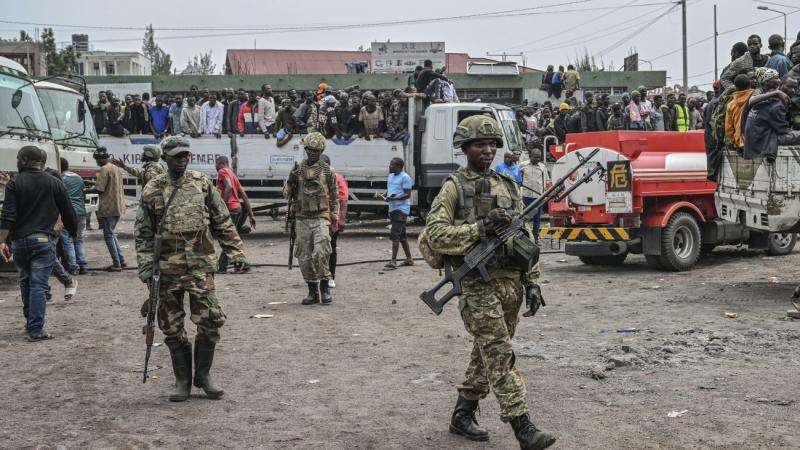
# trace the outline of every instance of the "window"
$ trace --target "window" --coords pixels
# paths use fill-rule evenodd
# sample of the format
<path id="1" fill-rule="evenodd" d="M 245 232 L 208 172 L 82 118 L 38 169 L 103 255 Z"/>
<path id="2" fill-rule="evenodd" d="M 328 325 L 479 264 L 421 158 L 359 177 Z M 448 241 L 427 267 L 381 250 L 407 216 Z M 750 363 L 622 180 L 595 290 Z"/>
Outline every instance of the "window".
<path id="1" fill-rule="evenodd" d="M 106 63 L 106 75 L 114 75 L 115 73 L 115 64 L 112 62 L 108 62 L 110 63 Z"/>
<path id="2" fill-rule="evenodd" d="M 98 62 L 94 62 L 93 65 L 93 70 L 97 75 L 100 70 L 100 63 Z"/>

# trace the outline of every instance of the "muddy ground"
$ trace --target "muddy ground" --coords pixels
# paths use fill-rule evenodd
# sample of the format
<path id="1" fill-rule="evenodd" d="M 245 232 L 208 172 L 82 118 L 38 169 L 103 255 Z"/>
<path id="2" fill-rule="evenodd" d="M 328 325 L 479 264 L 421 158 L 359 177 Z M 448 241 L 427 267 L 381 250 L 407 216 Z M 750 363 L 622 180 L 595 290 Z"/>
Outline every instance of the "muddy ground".
<path id="1" fill-rule="evenodd" d="M 145 351 L 138 308 L 147 292 L 132 270 L 118 275 L 95 271 L 79 278 L 78 297 L 67 303 L 62 300 L 63 288 L 53 279 L 56 301 L 47 308 L 47 327 L 56 339 L 38 343 L 25 342 L 20 302 L 13 273 L 0 274 L 0 448 L 345 448 L 517 448 L 509 426 L 499 421 L 497 402 L 491 397 L 483 402 L 479 420 L 491 433 L 490 443 L 471 443 L 447 433 L 447 425 L 471 345 L 453 304 L 438 318 L 416 297 L 438 274 L 422 264 L 381 274 L 381 263 L 340 267 L 332 306 L 301 307 L 302 281 L 298 270 L 259 266 L 252 274 L 218 276 L 218 292 L 228 317 L 213 370 L 227 394 L 221 401 L 206 400 L 196 388 L 188 402 L 179 405 L 166 401 L 172 378 L 167 348 L 154 347 L 151 365 L 161 366 L 143 386 L 139 372 Z M 543 255 L 544 292 L 548 305 L 532 320 L 523 318 L 515 342 L 518 368 L 526 380 L 534 422 L 559 437 L 554 448 L 731 448 L 800 448 L 800 399 L 798 393 L 800 322 L 785 319 L 800 254 L 770 259 L 757 252 L 727 247 L 705 258 L 693 272 L 667 273 L 649 269 L 642 257 L 631 257 L 624 266 L 613 268 L 586 267 L 575 258 L 556 253 Z M 340 262 L 386 258 L 389 245 L 381 226 L 351 231 L 339 239 Z M 247 256 L 254 263 L 285 263 L 287 250 L 277 222 L 264 222 L 246 241 Z M 100 231 L 89 233 L 90 266 L 97 268 L 109 264 Z M 133 262 L 130 213 L 120 225 L 125 253 Z M 606 377 L 597 381 L 588 375 L 592 367 Z M 639 333 L 617 333 L 623 326 L 640 328 Z M 249 318 L 255 314 L 274 314 L 273 318 Z M 735 320 L 723 317 L 724 313 L 737 313 Z"/>

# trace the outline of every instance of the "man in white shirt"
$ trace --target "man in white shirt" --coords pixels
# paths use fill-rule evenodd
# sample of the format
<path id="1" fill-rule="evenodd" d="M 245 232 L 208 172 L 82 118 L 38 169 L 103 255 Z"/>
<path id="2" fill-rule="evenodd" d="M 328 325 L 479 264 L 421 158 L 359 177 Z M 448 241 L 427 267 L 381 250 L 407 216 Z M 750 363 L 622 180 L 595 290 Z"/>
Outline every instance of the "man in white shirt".
<path id="1" fill-rule="evenodd" d="M 218 102 L 215 94 L 209 94 L 209 100 L 201 105 L 200 124 L 200 134 L 214 134 L 214 137 L 221 138 L 221 134 L 223 114 L 223 105 Z"/>
<path id="2" fill-rule="evenodd" d="M 266 139 L 275 134 L 276 110 L 271 85 L 266 84 L 261 87 L 262 94 L 258 101 L 258 112 L 257 114 L 259 127 L 264 135 Z"/>
<path id="3" fill-rule="evenodd" d="M 522 184 L 523 202 L 526 207 L 538 198 L 544 191 L 550 178 L 548 171 L 545 165 L 542 161 L 543 158 L 541 149 L 535 148 L 530 150 L 529 156 L 530 160 L 520 164 L 520 170 L 522 177 Z M 536 212 L 533 224 L 533 229 L 536 242 L 539 243 L 539 236 L 541 217 L 541 209 Z"/>
<path id="4" fill-rule="evenodd" d="M 456 89 L 452 81 L 446 81 L 444 89 L 444 101 L 447 103 L 459 103 L 460 101 L 457 95 Z"/>

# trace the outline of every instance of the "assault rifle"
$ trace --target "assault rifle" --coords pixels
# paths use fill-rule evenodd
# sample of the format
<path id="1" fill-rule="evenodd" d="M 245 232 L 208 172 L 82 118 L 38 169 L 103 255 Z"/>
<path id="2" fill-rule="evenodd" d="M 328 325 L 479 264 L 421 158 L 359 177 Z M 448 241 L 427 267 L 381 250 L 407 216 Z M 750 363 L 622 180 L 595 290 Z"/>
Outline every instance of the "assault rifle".
<path id="1" fill-rule="evenodd" d="M 566 181 L 585 165 L 600 151 L 596 148 L 587 157 L 583 158 L 578 153 L 579 163 L 529 205 L 506 226 L 495 230 L 495 234 L 479 241 L 465 254 L 463 263 L 455 271 L 449 264 L 445 263 L 445 275 L 436 285 L 420 294 L 420 299 L 438 315 L 442 312 L 444 305 L 454 297 L 462 293 L 461 280 L 473 271 L 478 273 L 484 283 L 488 283 L 492 280 L 487 267 L 494 261 L 496 251 L 503 246 L 506 241 L 520 237 L 524 232 L 523 228 L 526 223 L 532 221 L 538 209 L 547 204 L 550 200 L 561 201 L 582 184 L 588 181 L 597 173 L 605 170 L 599 162 L 595 166 L 568 188 L 565 187 Z M 535 251 L 528 251 L 526 256 L 533 259 L 531 265 L 538 260 L 539 250 L 534 244 Z M 452 284 L 452 288 L 437 300 L 436 293 L 448 284 Z"/>
<path id="2" fill-rule="evenodd" d="M 148 365 L 151 353 L 155 329 L 155 323 L 160 302 L 160 256 L 162 244 L 162 235 L 168 209 L 179 190 L 178 186 L 173 186 L 173 190 L 165 205 L 163 216 L 159 222 L 154 238 L 153 259 L 153 269 L 152 275 L 148 283 L 149 292 L 147 312 L 146 317 L 146 324 L 143 328 L 143 333 L 146 338 L 146 351 L 143 374 L 143 383 L 146 383 L 148 376 Z"/>
<path id="3" fill-rule="evenodd" d="M 289 271 L 293 269 L 293 258 L 296 236 L 296 221 L 294 215 L 294 210 L 293 205 L 295 197 L 295 192 L 296 186 L 294 186 L 289 188 L 289 194 L 287 208 L 287 212 L 285 224 L 285 231 L 289 231 L 290 235 L 289 246 L 288 267 Z M 295 172 L 300 168 L 296 162 L 292 171 Z"/>

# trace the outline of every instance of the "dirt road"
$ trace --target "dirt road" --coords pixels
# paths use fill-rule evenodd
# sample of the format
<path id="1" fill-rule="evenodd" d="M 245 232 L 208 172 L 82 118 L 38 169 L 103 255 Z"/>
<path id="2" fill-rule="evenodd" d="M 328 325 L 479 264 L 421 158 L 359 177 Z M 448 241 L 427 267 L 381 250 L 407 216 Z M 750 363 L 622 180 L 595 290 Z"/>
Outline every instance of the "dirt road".
<path id="1" fill-rule="evenodd" d="M 213 371 L 227 393 L 221 401 L 206 400 L 196 388 L 189 402 L 174 405 L 166 400 L 173 379 L 166 347 L 155 347 L 151 364 L 161 367 L 144 386 L 139 372 L 145 351 L 138 310 L 147 292 L 132 270 L 117 275 L 97 271 L 80 277 L 77 298 L 67 303 L 60 299 L 64 289 L 52 278 L 56 301 L 47 308 L 47 326 L 56 339 L 39 343 L 26 343 L 15 274 L 0 275 L 0 391 L 3 395 L 0 429 L 0 448 L 329 448 L 333 449 L 416 448 L 517 448 L 510 427 L 499 420 L 497 404 L 492 396 L 482 403 L 480 422 L 492 433 L 489 444 L 470 443 L 447 433 L 447 426 L 471 344 L 453 305 L 436 318 L 416 296 L 438 276 L 424 265 L 381 273 L 381 263 L 340 267 L 332 307 L 299 305 L 304 290 L 299 271 L 263 267 L 249 275 L 218 276 L 218 290 L 227 318 Z M 647 268 L 643 257 L 633 257 L 621 268 L 592 268 L 562 254 L 543 255 L 544 292 L 548 305 L 532 320 L 523 318 L 515 342 L 518 368 L 526 380 L 534 423 L 558 436 L 555 448 L 800 448 L 798 387 L 800 322 L 785 319 L 800 254 L 770 259 L 758 253 L 725 248 L 704 259 L 697 269 L 686 273 L 664 273 Z M 376 238 L 386 231 L 380 228 L 340 236 L 340 262 L 385 258 L 390 243 Z M 285 264 L 285 238 L 274 233 L 247 236 L 246 249 L 251 262 Z M 96 268 L 108 264 L 101 233 L 94 230 L 89 236 L 90 265 Z M 131 218 L 121 223 L 126 256 L 133 262 Z M 606 379 L 596 380 L 588 376 L 592 367 Z M 617 333 L 623 327 L 639 328 L 637 333 Z M 274 314 L 273 318 L 249 318 L 255 314 Z M 737 313 L 736 319 L 723 318 L 723 313 Z"/>

